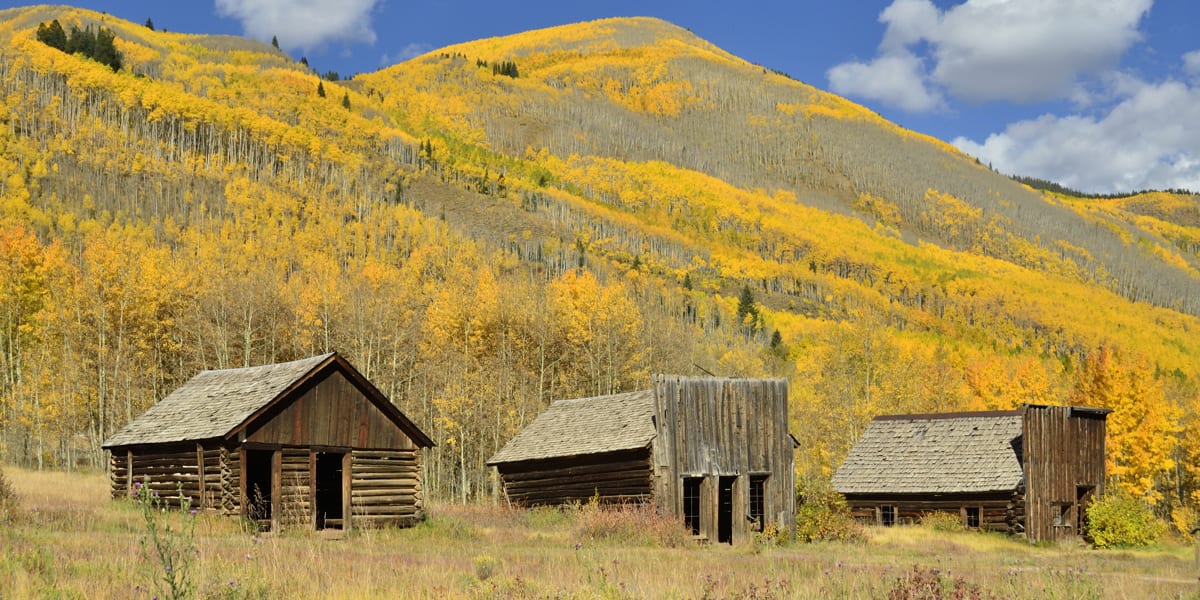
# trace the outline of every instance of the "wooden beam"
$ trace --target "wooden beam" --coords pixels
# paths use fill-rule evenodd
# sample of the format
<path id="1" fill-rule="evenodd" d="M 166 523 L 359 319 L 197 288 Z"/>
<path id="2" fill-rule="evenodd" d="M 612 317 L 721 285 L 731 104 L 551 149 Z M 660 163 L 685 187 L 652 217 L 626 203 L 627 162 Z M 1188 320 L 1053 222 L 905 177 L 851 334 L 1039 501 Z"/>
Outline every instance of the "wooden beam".
<path id="1" fill-rule="evenodd" d="M 342 455 L 342 503 L 343 531 L 348 532 L 351 530 L 353 521 L 352 510 L 355 508 L 352 502 L 353 460 L 352 453 L 348 452 Z"/>

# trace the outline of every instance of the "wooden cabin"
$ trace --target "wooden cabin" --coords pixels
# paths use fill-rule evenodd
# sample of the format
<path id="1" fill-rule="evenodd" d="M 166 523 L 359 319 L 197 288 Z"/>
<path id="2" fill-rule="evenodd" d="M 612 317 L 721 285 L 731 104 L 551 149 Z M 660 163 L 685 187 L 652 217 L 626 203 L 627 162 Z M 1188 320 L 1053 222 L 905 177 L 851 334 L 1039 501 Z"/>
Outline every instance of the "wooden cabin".
<path id="1" fill-rule="evenodd" d="M 854 515 L 865 522 L 883 525 L 914 523 L 927 513 L 946 512 L 957 515 L 968 528 L 1025 535 L 1031 542 L 1069 540 L 1086 531 L 1086 508 L 1091 499 L 1104 492 L 1106 419 L 1109 409 L 1028 405 L 1013 411 L 884 416 L 875 418 L 833 477 L 833 487 L 845 496 Z"/>
<path id="2" fill-rule="evenodd" d="M 346 529 L 383 524 L 407 525 L 424 518 L 419 460 L 421 451 L 434 443 L 345 359 L 333 353 L 285 363 L 201 372 L 123 428 L 102 445 L 110 452 L 110 475 L 113 497 L 129 496 L 135 485 L 145 480 L 150 490 L 178 505 L 181 490 L 195 508 L 251 518 L 272 531 L 283 525 Z"/>
<path id="3" fill-rule="evenodd" d="M 787 383 L 783 380 L 765 380 L 656 376 L 652 389 L 615 395 L 556 401 L 487 462 L 497 470 L 509 501 L 526 506 L 587 502 L 594 497 L 602 502 L 652 502 L 663 513 L 680 517 L 698 540 L 738 543 L 768 525 L 784 532 L 794 528 L 794 439 L 788 432 Z"/>

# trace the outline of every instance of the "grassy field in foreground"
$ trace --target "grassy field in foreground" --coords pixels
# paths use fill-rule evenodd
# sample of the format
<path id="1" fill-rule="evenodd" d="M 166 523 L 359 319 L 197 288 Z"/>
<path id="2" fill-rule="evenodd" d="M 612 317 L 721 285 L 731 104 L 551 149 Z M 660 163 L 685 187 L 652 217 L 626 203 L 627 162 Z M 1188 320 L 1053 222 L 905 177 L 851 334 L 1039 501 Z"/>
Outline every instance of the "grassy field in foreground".
<path id="1" fill-rule="evenodd" d="M 600 514 L 596 511 L 517 511 L 502 507 L 433 505 L 427 522 L 411 529 L 363 531 L 339 538 L 312 532 L 289 532 L 268 537 L 246 533 L 236 520 L 203 513 L 196 518 L 195 553 L 188 566 L 199 598 L 661 598 L 886 598 L 902 578 L 937 570 L 940 583 L 948 589 L 957 580 L 988 598 L 1200 598 L 1191 547 L 1174 545 L 1135 551 L 1100 551 L 1079 547 L 1039 547 L 993 535 L 936 532 L 919 526 L 869 530 L 866 543 L 704 546 L 683 542 L 645 514 Z M 158 561 L 144 558 L 141 541 L 147 535 L 143 515 L 132 502 L 108 500 L 105 476 L 26 471 L 9 467 L 3 470 L 19 496 L 19 503 L 0 530 L 0 598 L 51 597 L 74 598 L 150 598 L 155 592 L 151 580 L 162 573 Z M 187 517 L 171 514 L 174 524 Z"/>

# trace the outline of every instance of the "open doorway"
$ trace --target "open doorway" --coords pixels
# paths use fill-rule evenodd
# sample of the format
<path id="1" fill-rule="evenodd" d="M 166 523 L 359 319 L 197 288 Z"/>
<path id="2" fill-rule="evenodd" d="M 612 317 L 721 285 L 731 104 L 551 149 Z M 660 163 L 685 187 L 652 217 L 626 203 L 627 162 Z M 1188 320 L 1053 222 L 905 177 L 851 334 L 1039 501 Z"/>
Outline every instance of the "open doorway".
<path id="1" fill-rule="evenodd" d="M 344 517 L 343 510 L 343 454 L 337 453 L 317 453 L 316 460 L 315 496 L 316 520 L 316 529 L 334 528 L 339 529 L 343 528 Z"/>
<path id="2" fill-rule="evenodd" d="M 266 530 L 270 528 L 272 513 L 272 475 L 274 451 L 270 450 L 247 450 L 245 454 L 246 458 L 246 480 L 244 484 L 244 492 L 247 505 L 245 511 L 247 518 L 257 522 L 262 529 Z"/>
<path id="3" fill-rule="evenodd" d="M 718 478 L 718 542 L 732 544 L 733 508 L 733 490 L 736 477 L 723 477 Z"/>

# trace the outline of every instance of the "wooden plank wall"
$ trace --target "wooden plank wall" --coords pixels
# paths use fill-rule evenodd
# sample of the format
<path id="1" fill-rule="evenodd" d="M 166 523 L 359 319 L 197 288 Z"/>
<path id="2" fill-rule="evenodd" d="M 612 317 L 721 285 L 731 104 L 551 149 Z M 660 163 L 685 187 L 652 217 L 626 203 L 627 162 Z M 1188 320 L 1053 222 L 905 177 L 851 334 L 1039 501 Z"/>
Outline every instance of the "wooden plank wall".
<path id="1" fill-rule="evenodd" d="M 1030 541 L 1055 540 L 1068 540 L 1078 534 L 1075 527 L 1079 515 L 1077 503 L 1079 487 L 1094 487 L 1097 494 L 1102 493 L 1105 479 L 1104 462 L 1106 423 L 1104 416 L 1074 410 L 1070 407 L 1044 406 L 1028 406 L 1025 411 L 1023 436 L 1026 491 L 1027 532 Z M 1063 526 L 1054 526 L 1054 509 L 1055 505 L 1063 507 Z"/>
<path id="2" fill-rule="evenodd" d="M 409 525 L 424 519 L 420 467 L 420 449 L 413 448 L 406 450 L 353 450 L 350 455 L 350 514 L 352 527 L 370 527 L 382 525 Z"/>
<path id="3" fill-rule="evenodd" d="M 521 506 L 555 505 L 576 502 L 586 502 L 595 497 L 604 503 L 641 502 L 649 499 L 652 492 L 652 474 L 648 449 L 643 449 L 564 459 L 544 460 L 502 464 L 497 467 L 509 501 Z"/>
<path id="4" fill-rule="evenodd" d="M 733 533 L 735 542 L 747 538 L 748 478 L 751 474 L 768 474 L 764 494 L 764 517 L 781 529 L 791 530 L 795 515 L 793 446 L 788 430 L 787 382 L 781 379 L 765 380 L 658 376 L 654 380 L 657 435 L 654 443 L 653 460 L 658 501 L 662 509 L 677 515 L 682 514 L 682 477 L 735 476 Z M 702 486 L 702 535 L 716 540 L 716 482 L 709 486 L 707 479 Z"/>

